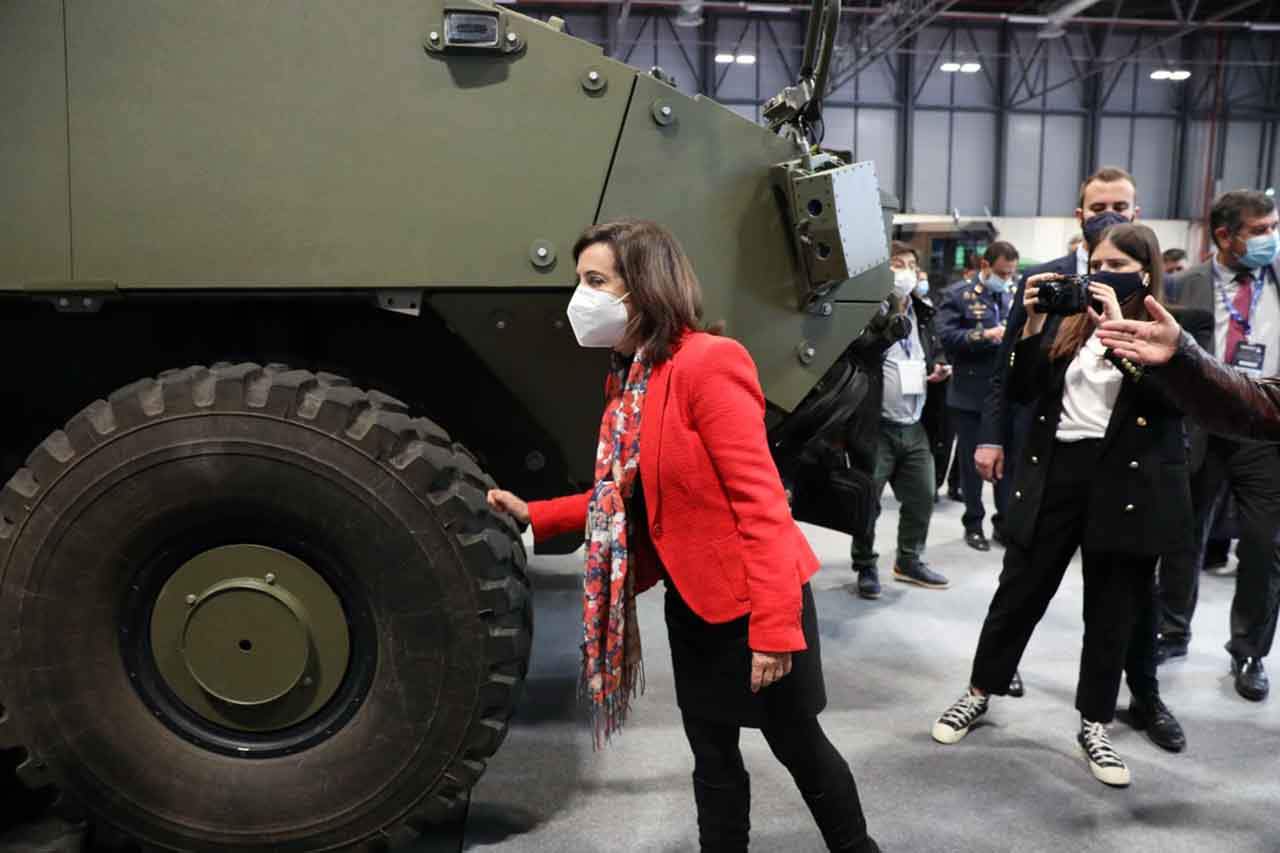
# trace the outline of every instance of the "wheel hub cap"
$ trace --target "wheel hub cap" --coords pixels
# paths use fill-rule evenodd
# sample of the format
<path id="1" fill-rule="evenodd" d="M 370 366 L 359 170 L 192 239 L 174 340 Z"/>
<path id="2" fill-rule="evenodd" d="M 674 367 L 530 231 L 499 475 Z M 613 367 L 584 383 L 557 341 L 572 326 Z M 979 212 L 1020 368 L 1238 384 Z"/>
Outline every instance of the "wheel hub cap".
<path id="1" fill-rule="evenodd" d="M 293 725 L 314 714 L 334 695 L 346 671 L 351 643 L 341 603 L 324 579 L 306 563 L 280 550 L 257 545 L 240 544 L 217 547 L 196 556 L 178 568 L 157 597 L 151 620 L 152 651 L 163 681 L 190 709 L 219 725 L 242 731 L 269 731 Z"/>

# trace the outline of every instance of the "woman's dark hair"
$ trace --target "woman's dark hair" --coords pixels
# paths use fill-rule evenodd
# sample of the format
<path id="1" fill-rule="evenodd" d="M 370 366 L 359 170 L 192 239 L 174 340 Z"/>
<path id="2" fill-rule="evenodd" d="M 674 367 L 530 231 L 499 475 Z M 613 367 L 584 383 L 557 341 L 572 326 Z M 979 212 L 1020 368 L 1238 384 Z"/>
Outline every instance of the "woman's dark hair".
<path id="1" fill-rule="evenodd" d="M 1138 262 L 1149 277 L 1147 290 L 1121 305 L 1122 314 L 1128 319 L 1149 320 L 1144 297 L 1149 294 L 1163 305 L 1164 298 L 1162 254 L 1155 232 L 1146 225 L 1135 223 L 1122 223 L 1110 227 L 1103 233 L 1097 245 L 1105 241 Z M 1050 358 L 1074 357 L 1084 343 L 1095 330 L 1095 326 L 1088 313 L 1069 316 L 1063 320 L 1050 350 Z M 1091 251 L 1090 258 L 1096 249 L 1096 245 Z"/>
<path id="2" fill-rule="evenodd" d="M 612 250 L 617 266 L 616 273 L 625 283 L 633 310 L 618 349 L 623 352 L 634 351 L 643 346 L 655 364 L 669 358 L 680 335 L 687 330 L 701 330 L 719 334 L 719 326 L 708 328 L 702 322 L 702 294 L 700 284 L 688 258 L 675 236 L 661 224 L 642 220 L 621 220 L 588 227 L 573 246 L 575 264 L 583 251 L 594 244 L 605 244 Z"/>

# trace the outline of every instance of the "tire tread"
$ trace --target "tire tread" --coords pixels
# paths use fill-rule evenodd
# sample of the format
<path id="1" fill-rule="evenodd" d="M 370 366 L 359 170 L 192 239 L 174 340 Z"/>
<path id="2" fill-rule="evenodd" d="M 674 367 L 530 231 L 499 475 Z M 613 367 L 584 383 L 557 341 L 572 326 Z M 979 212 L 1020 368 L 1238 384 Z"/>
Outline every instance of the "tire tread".
<path id="1" fill-rule="evenodd" d="M 0 566 L 7 558 L 16 530 L 31 511 L 44 483 L 49 484 L 120 429 L 203 410 L 243 411 L 302 421 L 370 454 L 437 510 L 475 584 L 478 617 L 485 621 L 488 640 L 484 645 L 489 675 L 475 697 L 475 717 L 458 754 L 403 818 L 379 831 L 382 841 L 399 841 L 427 826 L 454 818 L 491 757 L 504 741 L 524 682 L 532 639 L 531 597 L 524 548 L 514 522 L 488 508 L 485 493 L 495 482 L 481 470 L 475 457 L 430 419 L 410 416 L 404 403 L 382 392 L 361 390 L 337 374 L 291 369 L 287 365 L 221 362 L 208 367 L 196 365 L 141 379 L 89 404 L 43 442 L 0 492 Z M 56 783 L 55 775 L 41 757 L 29 753 L 17 773 L 26 786 L 39 789 Z M 0 704 L 0 747 L 22 747 L 21 725 L 12 712 Z M 62 793 L 59 814 L 81 814 L 79 805 Z M 360 844 L 377 843 L 377 836 L 360 840 Z"/>

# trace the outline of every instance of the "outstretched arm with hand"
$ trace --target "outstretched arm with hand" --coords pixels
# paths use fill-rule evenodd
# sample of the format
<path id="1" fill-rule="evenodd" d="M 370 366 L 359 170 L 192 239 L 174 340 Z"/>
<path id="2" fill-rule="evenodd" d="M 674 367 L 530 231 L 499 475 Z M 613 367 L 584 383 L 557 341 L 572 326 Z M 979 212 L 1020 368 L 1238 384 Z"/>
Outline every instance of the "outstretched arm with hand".
<path id="1" fill-rule="evenodd" d="M 1154 368 L 1146 371 L 1141 383 L 1155 386 L 1180 410 L 1209 430 L 1225 435 L 1269 441 L 1280 441 L 1280 382 L 1275 378 L 1254 380 L 1223 364 L 1201 348 L 1190 335 L 1183 331 L 1174 317 L 1149 295 L 1145 302 L 1151 321 L 1110 320 L 1102 324 L 1099 333 L 1101 343 L 1120 357 Z"/>

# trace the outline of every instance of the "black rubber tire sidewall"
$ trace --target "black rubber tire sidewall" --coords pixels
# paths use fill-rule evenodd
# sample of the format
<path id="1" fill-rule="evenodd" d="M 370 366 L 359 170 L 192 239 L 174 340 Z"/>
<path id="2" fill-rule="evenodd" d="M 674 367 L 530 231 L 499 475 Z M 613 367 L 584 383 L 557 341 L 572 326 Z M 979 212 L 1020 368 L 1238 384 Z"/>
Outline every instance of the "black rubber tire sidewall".
<path id="1" fill-rule="evenodd" d="M 484 766 L 466 756 L 485 714 L 491 730 L 509 714 L 509 708 L 486 708 L 486 688 L 494 678 L 519 681 L 525 669 L 519 649 L 495 648 L 474 571 L 464 556 L 459 537 L 507 535 L 473 508 L 480 492 L 425 464 L 396 470 L 388 454 L 411 437 L 383 443 L 388 455 L 381 458 L 317 418 L 310 422 L 231 406 L 151 418 L 115 431 L 43 485 L 10 537 L 0 602 L 7 643 L 2 688 L 13 701 L 24 745 L 61 788 L 83 806 L 144 844 L 176 849 L 326 849 L 351 845 L 428 812 L 469 786 Z M 120 609 L 138 562 L 148 556 L 158 531 L 180 531 L 184 517 L 206 518 L 215 507 L 258 513 L 326 552 L 376 624 L 376 667 L 368 694 L 340 728 L 310 749 L 279 758 L 247 759 L 218 754 L 180 738 L 141 701 L 122 662 L 117 633 Z"/>

